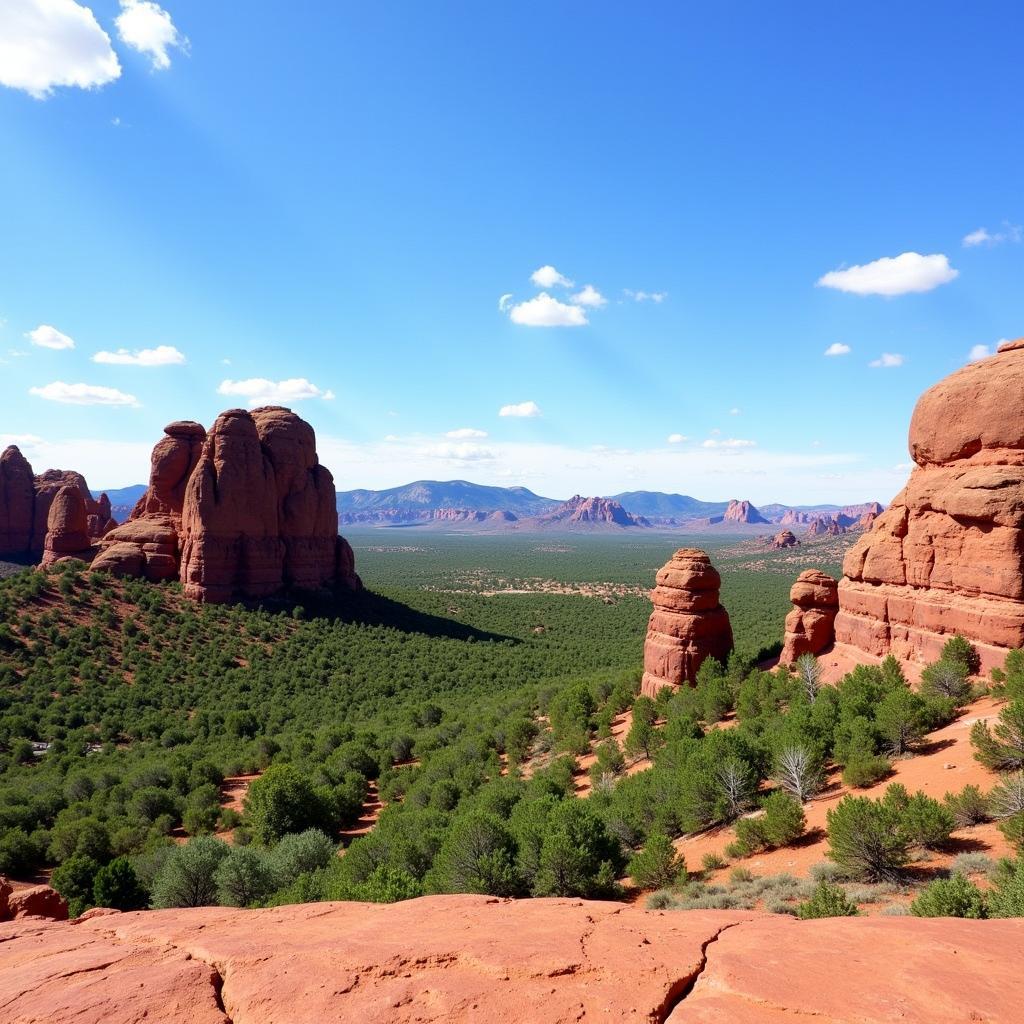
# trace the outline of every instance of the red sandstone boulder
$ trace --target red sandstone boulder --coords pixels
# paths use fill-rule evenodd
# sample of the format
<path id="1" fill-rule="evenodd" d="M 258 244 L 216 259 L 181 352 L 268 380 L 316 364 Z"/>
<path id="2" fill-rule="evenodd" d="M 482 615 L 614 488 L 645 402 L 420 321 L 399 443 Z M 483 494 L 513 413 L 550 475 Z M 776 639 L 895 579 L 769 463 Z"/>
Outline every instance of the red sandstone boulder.
<path id="1" fill-rule="evenodd" d="M 55 495 L 49 508 L 47 529 L 41 565 L 46 566 L 67 558 L 73 558 L 90 561 L 94 553 L 88 531 L 88 518 L 85 500 L 80 488 L 73 483 L 62 486 Z"/>
<path id="2" fill-rule="evenodd" d="M 791 531 L 785 530 L 775 535 L 772 540 L 770 546 L 774 550 L 781 550 L 798 546 L 800 543 Z"/>
<path id="3" fill-rule="evenodd" d="M 695 681 L 698 668 L 707 657 L 714 657 L 724 663 L 732 649 L 733 639 L 728 614 L 719 601 L 720 577 L 706 553 L 697 549 L 679 549 L 657 574 L 656 585 L 650 597 L 655 608 L 650 616 L 644 650 L 643 694 L 653 696 L 665 686 L 677 687 Z"/>
<path id="4" fill-rule="evenodd" d="M 0 921 L 4 921 L 10 919 L 9 902 L 9 898 L 13 889 L 6 877 L 0 875 Z"/>
<path id="5" fill-rule="evenodd" d="M 179 529 L 187 483 L 198 462 L 206 435 L 205 427 L 193 421 L 175 421 L 164 428 L 164 436 L 153 449 L 148 487 L 132 511 L 129 520 L 155 516 L 169 516 L 174 520 L 175 530 Z"/>
<path id="6" fill-rule="evenodd" d="M 68 921 L 68 904 L 54 889 L 46 885 L 38 885 L 27 888 L 14 890 L 8 896 L 8 904 L 7 913 L 12 920 L 28 917 L 47 918 L 56 921 Z"/>
<path id="7" fill-rule="evenodd" d="M 802 572 L 792 587 L 790 597 L 794 607 L 785 619 L 785 640 L 780 662 L 784 664 L 791 664 L 804 653 L 817 655 L 827 648 L 834 640 L 834 623 L 839 605 L 837 580 L 818 570 L 810 569 Z"/>
<path id="8" fill-rule="evenodd" d="M 977 646 L 984 671 L 1002 664 L 1007 649 L 1024 647 L 1024 339 L 1002 346 L 997 356 L 961 368 L 926 392 L 917 403 L 911 423 L 909 445 L 916 466 L 907 485 L 847 554 L 839 587 L 840 609 L 836 622 L 836 642 L 879 657 L 891 653 L 900 659 L 922 662 L 936 659 L 948 637 L 959 632 Z"/>
<path id="9" fill-rule="evenodd" d="M 35 499 L 33 474 L 31 466 L 16 446 L 8 446 L 0 456 L 0 556 L 27 555 L 31 549 Z"/>
<path id="10" fill-rule="evenodd" d="M 99 553 L 91 564 L 94 570 L 107 572 L 120 577 L 144 577 L 153 582 L 178 578 L 178 537 L 173 516 L 154 514 L 137 519 L 132 519 L 110 531 L 99 543 Z"/>

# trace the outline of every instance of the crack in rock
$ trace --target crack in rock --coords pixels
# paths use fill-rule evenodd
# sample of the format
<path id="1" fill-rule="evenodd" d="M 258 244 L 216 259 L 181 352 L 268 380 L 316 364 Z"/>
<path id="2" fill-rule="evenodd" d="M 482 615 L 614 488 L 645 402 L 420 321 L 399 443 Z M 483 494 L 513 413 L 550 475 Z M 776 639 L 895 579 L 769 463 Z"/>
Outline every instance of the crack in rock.
<path id="1" fill-rule="evenodd" d="M 652 1011 L 649 1018 L 652 1024 L 665 1024 L 681 1003 L 690 995 L 706 968 L 708 957 L 708 948 L 717 941 L 724 932 L 745 922 L 733 922 L 722 927 L 701 944 L 701 954 L 699 963 L 693 972 L 674 982 L 669 988 L 661 1004 Z"/>

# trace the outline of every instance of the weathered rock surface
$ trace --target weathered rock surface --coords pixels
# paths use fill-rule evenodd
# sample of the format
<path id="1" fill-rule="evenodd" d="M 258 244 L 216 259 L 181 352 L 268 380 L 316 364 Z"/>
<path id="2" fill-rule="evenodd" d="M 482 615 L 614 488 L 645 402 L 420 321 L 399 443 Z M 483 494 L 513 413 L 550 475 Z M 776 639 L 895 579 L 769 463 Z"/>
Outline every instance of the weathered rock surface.
<path id="1" fill-rule="evenodd" d="M 49 508 L 41 565 L 46 567 L 69 557 L 90 562 L 94 554 L 88 530 L 88 513 L 85 499 L 79 486 L 73 482 L 62 486 L 54 496 Z"/>
<path id="2" fill-rule="evenodd" d="M 541 527 L 575 526 L 644 527 L 651 525 L 644 517 L 631 514 L 617 501 L 606 498 L 575 495 L 567 501 L 549 512 L 535 518 L 531 521 Z"/>
<path id="3" fill-rule="evenodd" d="M 801 572 L 791 590 L 790 597 L 794 607 L 786 616 L 784 646 L 779 660 L 784 664 L 791 664 L 801 655 L 807 653 L 817 655 L 827 648 L 834 640 L 834 624 L 839 605 L 837 580 L 819 570 L 811 569 Z"/>
<path id="4" fill-rule="evenodd" d="M 26 556 L 30 552 L 33 527 L 35 494 L 32 468 L 16 445 L 5 448 L 0 457 L 0 556 Z"/>
<path id="5" fill-rule="evenodd" d="M 171 1024 L 329 1024 L 333 1022 L 545 1024 L 585 1021 L 763 1024 L 813 1017 L 822 1024 L 950 1024 L 976 1020 L 997 1024 L 1017 1022 L 1024 989 L 1017 959 L 1020 925 L 1014 921 L 975 921 L 904 918 L 847 918 L 800 922 L 787 917 L 722 911 L 652 912 L 619 904 L 572 900 L 501 901 L 485 896 L 442 896 L 389 905 L 311 904 L 252 911 L 211 908 L 98 916 L 72 924 L 27 919 L 0 925 L 0 1024 L 33 1021 L 64 1024 L 125 1024 L 146 1019 Z"/>
<path id="6" fill-rule="evenodd" d="M 794 534 L 789 530 L 784 530 L 775 535 L 770 544 L 771 549 L 776 550 L 781 550 L 794 547 L 799 546 L 799 542 Z"/>
<path id="7" fill-rule="evenodd" d="M 809 537 L 818 536 L 838 536 L 847 532 L 847 528 L 836 516 L 817 516 L 811 520 L 805 534 Z"/>
<path id="8" fill-rule="evenodd" d="M 1003 345 L 994 357 L 965 366 L 928 390 L 917 403 L 910 427 L 909 448 L 916 465 L 905 488 L 847 554 L 839 588 L 840 610 L 835 623 L 837 643 L 877 656 L 891 653 L 904 661 L 934 661 L 948 637 L 959 632 L 973 642 L 981 655 L 983 671 L 1002 664 L 1007 649 L 1024 647 L 1024 343 L 1023 339 Z"/>
<path id="9" fill-rule="evenodd" d="M 148 514 L 141 518 L 132 519 L 108 532 L 99 544 L 100 551 L 92 563 L 92 569 L 105 571 L 119 577 L 143 577 L 153 582 L 178 578 L 179 571 L 177 522 L 172 515 Z"/>
<path id="10" fill-rule="evenodd" d="M 732 499 L 723 515 L 723 520 L 727 522 L 751 524 L 763 524 L 769 521 L 761 515 L 758 509 L 746 500 L 741 501 Z"/>
<path id="11" fill-rule="evenodd" d="M 653 696 L 666 685 L 676 687 L 695 681 L 698 668 L 707 657 L 714 657 L 724 663 L 733 647 L 733 637 L 728 614 L 719 601 L 720 577 L 704 550 L 678 549 L 667 564 L 659 570 L 651 597 L 654 608 L 649 620 L 644 649 L 643 694 Z"/>
<path id="12" fill-rule="evenodd" d="M 7 891 L 5 899 L 0 895 L 0 921 L 15 920 L 29 917 L 63 921 L 68 921 L 68 904 L 51 886 L 41 885 L 12 890 L 4 879 L 0 879 L 0 893 L 6 887 Z"/>
<path id="13" fill-rule="evenodd" d="M 175 421 L 164 428 L 164 436 L 153 449 L 148 487 L 128 518 L 132 521 L 153 516 L 167 516 L 172 519 L 175 529 L 179 530 L 187 483 L 198 462 L 206 436 L 205 428 L 195 421 Z"/>

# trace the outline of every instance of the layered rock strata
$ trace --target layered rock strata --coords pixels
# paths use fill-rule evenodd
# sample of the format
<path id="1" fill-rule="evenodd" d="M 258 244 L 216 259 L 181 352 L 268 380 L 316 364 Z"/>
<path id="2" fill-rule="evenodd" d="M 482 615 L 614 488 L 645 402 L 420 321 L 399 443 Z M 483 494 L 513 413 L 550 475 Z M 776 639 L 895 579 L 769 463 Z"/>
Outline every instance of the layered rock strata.
<path id="1" fill-rule="evenodd" d="M 706 658 L 713 657 L 724 663 L 733 648 L 733 636 L 728 614 L 719 601 L 720 576 L 705 552 L 697 549 L 679 549 L 658 572 L 651 598 L 654 608 L 649 620 L 644 650 L 643 694 L 653 696 L 665 686 L 678 687 L 686 683 L 694 684 L 698 669 Z"/>
<path id="2" fill-rule="evenodd" d="M 973 642 L 981 657 L 983 671 L 1002 664 L 1007 650 L 1024 646 L 1024 338 L 1001 346 L 996 356 L 965 366 L 928 390 L 916 404 L 909 432 L 909 451 L 916 465 L 905 488 L 847 554 L 839 590 L 840 609 L 835 625 L 837 643 L 877 657 L 891 654 L 908 661 L 926 662 L 936 659 L 948 637 L 959 632 Z"/>
<path id="3" fill-rule="evenodd" d="M 803 654 L 821 654 L 834 640 L 834 625 L 839 606 L 838 583 L 834 578 L 818 570 L 811 569 L 801 572 L 791 590 L 790 597 L 794 607 L 786 617 L 784 646 L 779 660 L 784 664 L 791 664 Z"/>

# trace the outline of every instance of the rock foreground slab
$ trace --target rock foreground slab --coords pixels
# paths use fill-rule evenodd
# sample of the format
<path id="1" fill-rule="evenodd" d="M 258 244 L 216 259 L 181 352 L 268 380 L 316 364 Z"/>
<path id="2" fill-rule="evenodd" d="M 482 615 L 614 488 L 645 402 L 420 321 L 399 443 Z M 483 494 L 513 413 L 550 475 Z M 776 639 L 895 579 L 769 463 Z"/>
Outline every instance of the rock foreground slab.
<path id="1" fill-rule="evenodd" d="M 24 919 L 0 925 L 0 1024 L 34 1021 L 119 1024 L 146 1019 L 172 1024 L 321 1024 L 325 1022 L 565 1022 L 569 1021 L 778 1022 L 812 1015 L 823 1024 L 1018 1022 L 1024 993 L 1018 960 L 1024 933 L 1022 921 L 923 920 L 914 918 L 834 919 L 801 923 L 787 917 L 736 912 L 650 912 L 616 903 L 569 900 L 502 901 L 482 896 L 439 896 L 387 906 L 349 903 L 310 904 L 255 911 L 214 908 L 95 916 L 77 923 Z"/>

